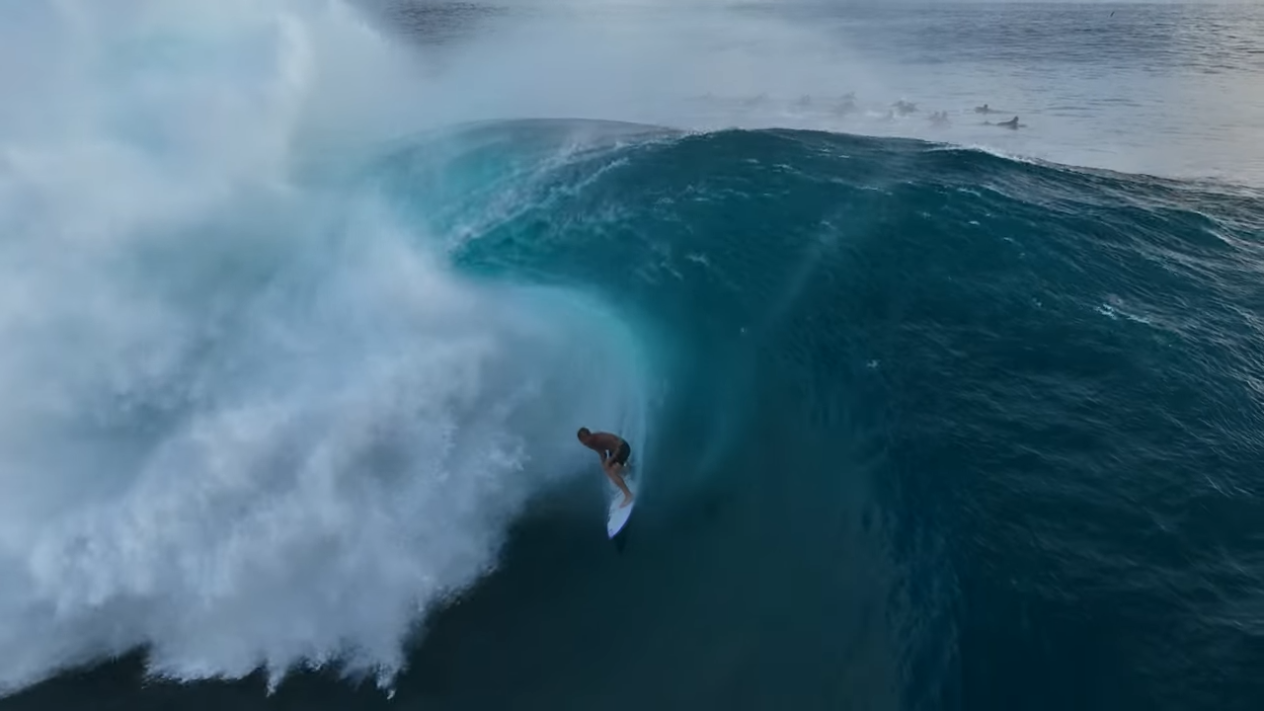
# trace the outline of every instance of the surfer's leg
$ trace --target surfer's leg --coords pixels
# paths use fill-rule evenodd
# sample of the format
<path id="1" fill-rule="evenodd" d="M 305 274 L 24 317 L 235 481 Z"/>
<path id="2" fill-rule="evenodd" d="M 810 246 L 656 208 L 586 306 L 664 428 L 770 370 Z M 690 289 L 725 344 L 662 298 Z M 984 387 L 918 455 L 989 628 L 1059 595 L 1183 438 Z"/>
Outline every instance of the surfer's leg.
<path id="1" fill-rule="evenodd" d="M 603 469 L 612 482 L 622 491 L 625 497 L 620 507 L 625 506 L 631 503 L 633 499 L 633 495 L 627 486 L 622 476 L 622 465 L 615 463 L 611 463 L 603 465 Z"/>

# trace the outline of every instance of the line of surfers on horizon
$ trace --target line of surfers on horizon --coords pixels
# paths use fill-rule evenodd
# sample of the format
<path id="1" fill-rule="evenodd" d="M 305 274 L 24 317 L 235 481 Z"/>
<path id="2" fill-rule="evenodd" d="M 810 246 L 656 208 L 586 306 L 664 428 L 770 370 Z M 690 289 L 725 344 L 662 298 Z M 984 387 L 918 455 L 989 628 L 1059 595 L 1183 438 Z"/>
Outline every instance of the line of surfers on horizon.
<path id="1" fill-rule="evenodd" d="M 901 100 L 891 105 L 883 119 L 892 120 L 897 116 L 903 117 L 918 112 L 917 104 Z M 841 98 L 841 102 L 832 109 L 837 113 L 846 114 L 858 110 L 854 92 L 849 92 Z M 946 126 L 949 122 L 948 111 L 934 111 L 927 117 L 934 126 Z M 997 122 L 984 121 L 983 124 L 1016 130 L 1024 125 L 1019 123 L 1019 118 L 1016 114 L 1010 120 Z M 984 115 L 1003 113 L 985 103 L 974 108 L 974 113 Z M 810 106 L 813 102 L 812 96 L 804 95 L 796 102 L 796 106 L 803 107 Z M 762 94 L 744 101 L 747 105 L 753 105 L 763 102 L 768 98 Z"/>

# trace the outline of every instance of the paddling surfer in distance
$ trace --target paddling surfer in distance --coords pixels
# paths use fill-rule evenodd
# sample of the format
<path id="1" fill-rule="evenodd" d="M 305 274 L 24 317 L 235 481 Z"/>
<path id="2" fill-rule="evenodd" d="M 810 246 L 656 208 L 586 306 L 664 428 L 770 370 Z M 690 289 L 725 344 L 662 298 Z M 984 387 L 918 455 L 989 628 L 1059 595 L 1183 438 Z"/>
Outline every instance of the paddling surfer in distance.
<path id="1" fill-rule="evenodd" d="M 627 486 L 623 477 L 623 472 L 631 452 L 630 445 L 617 435 L 605 432 L 591 432 L 587 427 L 581 427 L 578 431 L 577 436 L 581 443 L 597 452 L 600 456 L 602 469 L 610 479 L 624 494 L 624 499 L 619 508 L 625 507 L 633 501 L 634 496 Z"/>

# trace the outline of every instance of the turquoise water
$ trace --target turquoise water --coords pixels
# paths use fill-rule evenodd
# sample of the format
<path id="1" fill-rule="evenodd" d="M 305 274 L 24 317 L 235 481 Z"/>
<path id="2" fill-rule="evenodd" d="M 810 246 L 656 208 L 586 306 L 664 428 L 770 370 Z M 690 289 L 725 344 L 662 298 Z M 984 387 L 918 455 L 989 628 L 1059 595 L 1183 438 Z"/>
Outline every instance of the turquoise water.
<path id="1" fill-rule="evenodd" d="M 0 7 L 28 41 L 0 44 L 48 77 L 0 72 L 0 671 L 3 710 L 80 707 L 1249 709 L 1260 699 L 1261 230 L 1253 8 L 978 6 L 910 9 L 394 9 L 404 46 L 357 22 L 358 14 L 287 4 Z M 645 481 L 625 537 L 605 538 L 603 480 L 576 427 L 619 429 Z M 1026 124 L 1015 133 L 981 123 L 1009 115 Z M 980 102 L 1008 110 L 1000 117 L 973 114 Z"/>
<path id="2" fill-rule="evenodd" d="M 523 532 L 522 559 L 469 604 L 481 612 L 537 620 L 488 624 L 464 610 L 435 644 L 443 673 L 419 671 L 418 695 L 481 705 L 573 699 L 615 708 L 698 699 L 746 708 L 847 705 L 1061 708 L 1108 698 L 1178 700 L 1177 706 L 1250 698 L 1253 681 L 1202 681 L 1204 656 L 1189 652 L 1210 635 L 1232 645 L 1226 611 L 1251 599 L 1250 545 L 1223 516 L 1254 510 L 1251 464 L 1258 449 L 1254 350 L 1259 201 L 1205 186 L 1039 165 L 921 143 L 789 131 L 733 132 L 699 135 L 650 134 L 620 147 L 588 150 L 515 183 L 523 208 L 461 245 L 455 259 L 467 269 L 499 279 L 536 278 L 595 293 L 653 325 L 657 345 L 674 354 L 652 447 L 653 481 L 624 556 L 564 541 L 577 532 L 546 515 Z M 478 147 L 443 165 L 443 175 L 476 172 L 494 186 L 495 169 L 574 136 L 573 124 L 541 123 L 483 127 L 444 141 Z M 436 190 L 413 179 L 390 179 L 402 205 L 457 222 L 485 203 Z M 624 617 L 621 663 L 609 668 L 589 656 L 616 616 Z M 401 159 L 406 166 L 427 162 L 424 148 Z M 636 692 L 619 686 L 625 675 L 644 680 Z"/>

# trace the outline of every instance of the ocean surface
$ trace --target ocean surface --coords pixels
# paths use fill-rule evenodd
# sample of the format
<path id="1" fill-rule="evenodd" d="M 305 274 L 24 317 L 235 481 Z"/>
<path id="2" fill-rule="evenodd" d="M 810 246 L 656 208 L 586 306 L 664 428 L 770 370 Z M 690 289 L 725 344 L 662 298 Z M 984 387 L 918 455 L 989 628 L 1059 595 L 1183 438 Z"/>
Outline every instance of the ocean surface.
<path id="1" fill-rule="evenodd" d="M 854 5 L 313 3 L 280 1 L 0 3 L 0 711 L 48 709 L 1103 709 L 1259 709 L 1264 700 L 1264 7 L 1248 5 Z M 604 536 L 607 486 L 577 427 L 616 430 L 630 441 L 641 494 L 624 535 Z"/>

